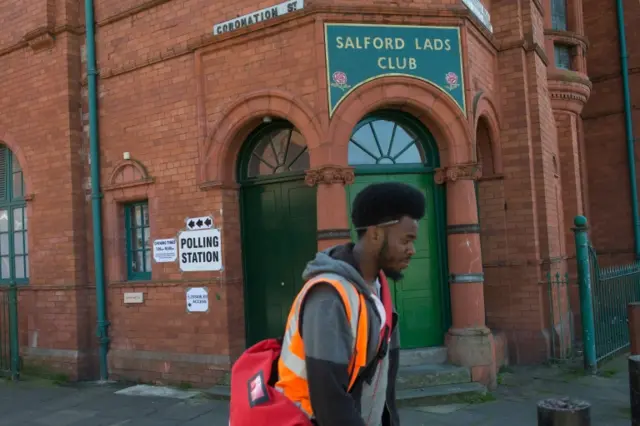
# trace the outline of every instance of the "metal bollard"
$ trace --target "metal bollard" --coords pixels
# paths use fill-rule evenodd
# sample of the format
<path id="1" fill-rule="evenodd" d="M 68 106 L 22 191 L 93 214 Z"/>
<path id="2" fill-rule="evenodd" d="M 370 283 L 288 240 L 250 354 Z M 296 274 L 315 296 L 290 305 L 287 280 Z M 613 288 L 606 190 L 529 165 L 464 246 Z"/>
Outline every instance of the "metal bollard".
<path id="1" fill-rule="evenodd" d="M 628 320 L 629 337 L 630 343 L 630 349 L 631 355 L 640 355 L 640 303 L 636 302 L 628 304 L 627 308 Z"/>
<path id="2" fill-rule="evenodd" d="M 548 399 L 540 401 L 537 406 L 538 426 L 591 426 L 591 404 L 585 401 L 577 400 L 572 400 L 568 398 L 563 398 L 559 399 Z"/>
<path id="3" fill-rule="evenodd" d="M 631 413 L 632 421 L 632 426 L 640 426 L 640 355 L 633 355 L 629 357 L 628 364 L 629 374 L 630 396 Z"/>

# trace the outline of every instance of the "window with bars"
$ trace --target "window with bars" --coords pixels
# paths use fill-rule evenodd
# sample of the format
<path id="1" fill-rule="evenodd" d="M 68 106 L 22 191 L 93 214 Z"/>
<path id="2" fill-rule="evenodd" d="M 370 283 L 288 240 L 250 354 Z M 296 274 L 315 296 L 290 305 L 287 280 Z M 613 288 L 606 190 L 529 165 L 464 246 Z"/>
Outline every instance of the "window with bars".
<path id="1" fill-rule="evenodd" d="M 126 246 L 127 275 L 128 281 L 145 280 L 151 280 L 151 254 L 149 216 L 148 204 L 146 201 L 128 204 L 124 206 L 125 218 Z"/>
<path id="2" fill-rule="evenodd" d="M 0 145 L 0 284 L 5 285 L 12 283 L 23 284 L 28 283 L 29 272 L 28 225 L 27 221 L 23 172 L 18 160 L 8 148 Z"/>

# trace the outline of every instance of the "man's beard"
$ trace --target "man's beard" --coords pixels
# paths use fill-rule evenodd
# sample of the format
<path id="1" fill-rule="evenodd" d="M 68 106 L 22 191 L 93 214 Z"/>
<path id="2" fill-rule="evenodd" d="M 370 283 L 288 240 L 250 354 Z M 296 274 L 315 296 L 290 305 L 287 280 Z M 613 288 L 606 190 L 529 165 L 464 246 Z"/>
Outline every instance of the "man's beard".
<path id="1" fill-rule="evenodd" d="M 381 268 L 384 273 L 386 277 L 394 281 L 400 281 L 405 275 L 400 271 L 393 270 L 389 268 L 382 267 Z M 387 241 L 387 237 L 385 234 L 385 238 L 379 254 L 379 258 L 382 264 L 387 256 L 388 246 Z"/>

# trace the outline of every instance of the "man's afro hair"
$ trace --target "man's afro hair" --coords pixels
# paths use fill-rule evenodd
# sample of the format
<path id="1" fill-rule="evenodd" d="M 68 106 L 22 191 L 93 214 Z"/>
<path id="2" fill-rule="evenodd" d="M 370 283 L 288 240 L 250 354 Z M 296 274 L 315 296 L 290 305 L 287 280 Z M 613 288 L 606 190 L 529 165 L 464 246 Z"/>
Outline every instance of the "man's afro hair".
<path id="1" fill-rule="evenodd" d="M 413 186 L 397 182 L 384 182 L 369 185 L 357 194 L 353 202 L 351 218 L 355 228 L 360 229 L 400 219 L 405 216 L 418 220 L 422 219 L 425 214 L 425 197 L 423 193 Z"/>

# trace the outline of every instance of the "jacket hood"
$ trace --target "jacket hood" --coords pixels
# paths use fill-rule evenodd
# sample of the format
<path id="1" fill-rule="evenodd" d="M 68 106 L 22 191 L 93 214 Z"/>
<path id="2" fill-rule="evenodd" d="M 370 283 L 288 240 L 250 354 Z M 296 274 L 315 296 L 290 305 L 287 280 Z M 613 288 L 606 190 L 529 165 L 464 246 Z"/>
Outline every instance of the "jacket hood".
<path id="1" fill-rule="evenodd" d="M 331 273 L 339 275 L 343 277 L 358 287 L 364 294 L 369 295 L 371 292 L 369 287 L 363 278 L 355 262 L 353 255 L 353 243 L 335 246 L 317 253 L 315 258 L 308 263 L 302 275 L 305 282 L 323 273 Z"/>

